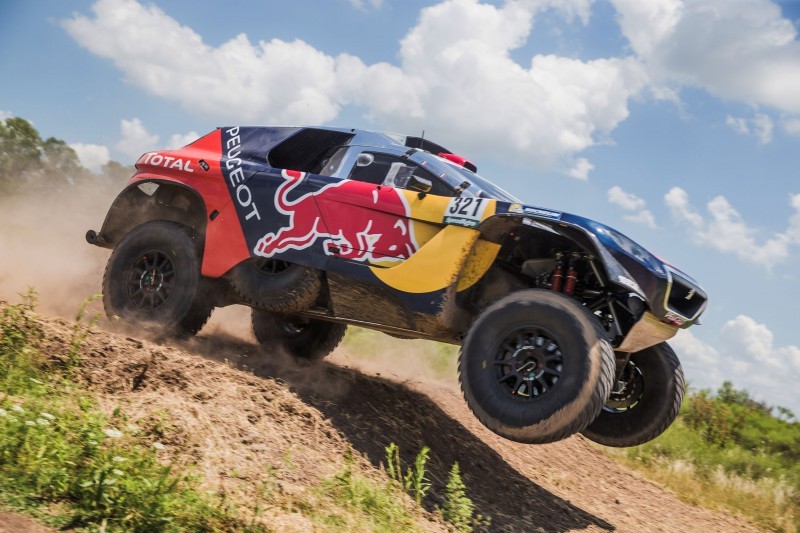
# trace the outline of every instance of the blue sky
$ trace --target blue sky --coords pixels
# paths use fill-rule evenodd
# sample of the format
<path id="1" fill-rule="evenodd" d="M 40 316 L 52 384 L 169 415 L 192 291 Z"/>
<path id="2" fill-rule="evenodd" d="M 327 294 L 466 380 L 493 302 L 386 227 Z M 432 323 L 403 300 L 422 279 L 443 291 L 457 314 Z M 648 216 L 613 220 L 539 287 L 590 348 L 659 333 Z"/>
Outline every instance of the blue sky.
<path id="1" fill-rule="evenodd" d="M 800 342 L 794 312 L 800 292 L 800 47 L 797 36 L 800 2 L 688 0 L 518 0 L 509 2 L 373 0 L 191 2 L 118 0 L 36 1 L 11 0 L 0 3 L 0 115 L 30 119 L 43 136 L 58 136 L 74 146 L 86 165 L 95 168 L 109 158 L 131 164 L 143 151 L 175 145 L 224 124 L 327 124 L 425 135 L 475 161 L 481 173 L 528 202 L 592 217 L 614 226 L 695 277 L 711 295 L 703 325 L 680 334 L 673 342 L 695 387 L 716 387 L 726 378 L 768 402 L 800 410 L 795 384 L 800 381 Z"/>

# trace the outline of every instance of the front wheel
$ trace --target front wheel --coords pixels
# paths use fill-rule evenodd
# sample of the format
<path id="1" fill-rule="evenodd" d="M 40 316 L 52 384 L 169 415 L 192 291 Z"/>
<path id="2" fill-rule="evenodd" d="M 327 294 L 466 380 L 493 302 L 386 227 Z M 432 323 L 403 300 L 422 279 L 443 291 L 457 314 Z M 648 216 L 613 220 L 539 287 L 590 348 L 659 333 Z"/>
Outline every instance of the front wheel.
<path id="1" fill-rule="evenodd" d="M 108 262 L 103 280 L 103 300 L 105 311 L 109 318 L 118 318 L 127 322 L 133 322 L 158 334 L 181 337 L 197 333 L 207 321 L 213 308 L 213 303 L 200 288 L 201 283 L 199 245 L 185 227 L 173 222 L 161 221 L 152 221 L 136 227 L 119 242 Z"/>
<path id="2" fill-rule="evenodd" d="M 311 319 L 298 316 L 278 314 L 253 308 L 252 317 L 253 331 L 257 340 L 270 353 L 284 353 L 296 359 L 311 361 L 321 360 L 332 352 L 342 340 L 346 331 L 346 325 L 327 321 Z"/>
<path id="3" fill-rule="evenodd" d="M 462 389 L 468 405 L 483 424 L 501 436 L 524 443 L 545 443 L 560 440 L 584 429 L 599 413 L 609 392 L 613 380 L 614 362 L 613 351 L 599 322 L 586 309 L 569 297 L 550 291 L 532 289 L 515 292 L 492 304 L 477 317 L 464 342 L 459 359 L 459 372 Z"/>
<path id="4" fill-rule="evenodd" d="M 684 376 L 681 365 L 675 353 L 667 343 L 662 343 L 631 355 L 607 401 L 598 418 L 583 431 L 583 435 L 593 441 L 606 446 L 617 447 L 627 447 L 639 445 L 654 439 L 666 430 L 676 418 L 681 406 L 685 390 Z"/>

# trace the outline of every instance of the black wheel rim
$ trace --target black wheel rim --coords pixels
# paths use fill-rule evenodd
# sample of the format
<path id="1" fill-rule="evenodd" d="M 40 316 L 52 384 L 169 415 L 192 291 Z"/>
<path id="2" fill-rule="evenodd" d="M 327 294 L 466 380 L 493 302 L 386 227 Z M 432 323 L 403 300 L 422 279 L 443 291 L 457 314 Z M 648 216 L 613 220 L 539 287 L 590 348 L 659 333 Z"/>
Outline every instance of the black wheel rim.
<path id="1" fill-rule="evenodd" d="M 628 361 L 623 370 L 621 375 L 602 410 L 612 413 L 624 413 L 634 408 L 640 401 L 644 392 L 644 377 L 640 368 L 635 365 L 632 361 Z"/>
<path id="2" fill-rule="evenodd" d="M 176 273 L 174 264 L 166 253 L 153 249 L 142 254 L 135 259 L 128 271 L 127 283 L 129 300 L 135 307 L 145 310 L 153 310 L 165 304 L 175 289 L 175 279 Z"/>
<path id="3" fill-rule="evenodd" d="M 545 330 L 534 327 L 519 328 L 507 335 L 496 351 L 494 366 L 496 384 L 507 393 L 516 398 L 524 400 L 535 400 L 551 392 L 561 378 L 564 361 L 560 346 L 556 338 Z"/>
<path id="4" fill-rule="evenodd" d="M 269 275 L 277 275 L 287 270 L 292 265 L 285 261 L 274 259 L 261 259 L 256 262 L 256 266 L 260 272 Z"/>

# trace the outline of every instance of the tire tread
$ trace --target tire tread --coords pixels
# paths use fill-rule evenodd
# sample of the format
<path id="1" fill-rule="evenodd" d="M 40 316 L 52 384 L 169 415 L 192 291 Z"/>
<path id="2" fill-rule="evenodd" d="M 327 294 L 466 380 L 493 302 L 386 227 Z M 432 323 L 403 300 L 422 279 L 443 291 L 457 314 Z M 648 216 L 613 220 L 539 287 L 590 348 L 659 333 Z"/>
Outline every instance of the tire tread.
<path id="1" fill-rule="evenodd" d="M 279 313 L 288 313 L 306 310 L 314 305 L 322 289 L 322 283 L 321 274 L 316 270 L 298 265 L 292 265 L 302 270 L 302 277 L 288 289 L 282 289 L 278 295 L 259 297 L 254 292 L 251 287 L 247 287 L 245 282 L 235 275 L 231 277 L 231 284 L 236 294 L 252 307 Z M 249 264 L 241 266 L 245 268 L 250 268 Z"/>
<path id="2" fill-rule="evenodd" d="M 533 431 L 522 437 L 509 435 L 498 429 L 497 421 L 474 407 L 470 397 L 469 386 L 464 377 L 466 361 L 463 345 L 459 353 L 458 376 L 464 398 L 470 410 L 482 424 L 504 437 L 527 443 L 543 444 L 562 440 L 585 429 L 597 416 L 602 409 L 613 385 L 615 372 L 615 360 L 613 350 L 609 342 L 605 331 L 597 320 L 587 309 L 575 302 L 575 311 L 583 314 L 583 318 L 588 321 L 601 350 L 600 356 L 598 378 L 590 397 L 586 402 L 585 408 L 559 431 L 542 434 Z M 490 313 L 501 312 L 505 308 L 516 304 L 525 298 L 530 298 L 533 291 L 541 299 L 536 302 L 545 307 L 554 307 L 549 295 L 557 293 L 533 289 L 510 294 L 485 309 L 474 321 L 464 345 L 480 324 L 483 317 Z M 559 415 L 564 417 L 564 413 L 556 413 L 547 420 L 557 423 Z"/>

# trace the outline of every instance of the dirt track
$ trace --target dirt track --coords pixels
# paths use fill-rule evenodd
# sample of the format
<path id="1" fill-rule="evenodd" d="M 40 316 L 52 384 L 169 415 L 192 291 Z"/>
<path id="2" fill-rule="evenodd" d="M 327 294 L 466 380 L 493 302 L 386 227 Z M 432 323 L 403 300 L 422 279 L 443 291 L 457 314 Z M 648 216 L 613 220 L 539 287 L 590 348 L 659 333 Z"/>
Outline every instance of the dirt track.
<path id="1" fill-rule="evenodd" d="M 413 343 L 383 351 L 378 363 L 340 349 L 326 363 L 310 368 L 279 360 L 263 361 L 250 336 L 247 313 L 218 313 L 198 338 L 177 347 L 166 347 L 97 330 L 86 341 L 84 376 L 110 413 L 117 404 L 139 425 L 159 428 L 164 458 L 201 471 L 211 488 L 254 497 L 270 468 L 278 470 L 277 493 L 287 500 L 340 469 L 348 446 L 362 454 L 364 467 L 378 478 L 386 444 L 397 442 L 406 462 L 425 444 L 431 448 L 432 507 L 440 498 L 447 470 L 457 460 L 479 513 L 492 517 L 492 530 L 541 531 L 745 531 L 754 529 L 737 518 L 684 505 L 671 493 L 611 461 L 599 449 L 578 436 L 553 445 L 528 446 L 507 442 L 482 428 L 467 409 L 454 382 L 441 383 L 420 377 L 419 358 L 404 357 Z M 71 317 L 82 300 L 98 290 L 108 251 L 87 245 L 82 237 L 88 228 L 98 229 L 117 190 L 101 190 L 91 184 L 69 192 L 0 198 L 0 300 L 18 301 L 16 294 L 33 285 L 41 296 L 40 311 L 53 315 Z M 65 353 L 72 324 L 59 319 L 45 319 L 50 354 Z M 312 526 L 299 515 L 275 509 L 269 517 L 275 530 L 307 531 Z M 441 524 L 421 515 L 422 527 L 441 530 Z M 10 515 L 0 515 L 0 529 L 9 527 Z"/>
<path id="2" fill-rule="evenodd" d="M 348 352 L 341 348 L 330 361 L 310 368 L 282 360 L 262 360 L 257 345 L 233 335 L 213 331 L 176 347 L 166 347 L 97 330 L 87 339 L 83 374 L 109 411 L 119 404 L 137 425 L 159 424 L 168 458 L 188 466 L 195 463 L 213 487 L 250 496 L 266 468 L 282 468 L 277 488 L 284 495 L 298 494 L 342 466 L 342 457 L 348 446 L 364 455 L 366 468 L 378 467 L 384 459 L 384 447 L 395 441 L 408 462 L 423 444 L 431 447 L 430 477 L 433 483 L 430 507 L 440 501 L 447 470 L 457 460 L 467 487 L 481 514 L 492 517 L 492 531 L 756 531 L 753 527 L 732 516 L 692 507 L 679 501 L 672 493 L 613 462 L 581 436 L 545 446 L 526 446 L 505 441 L 484 429 L 470 414 L 454 384 L 420 380 L 410 382 L 401 374 L 388 379 L 354 367 Z M 48 354 L 64 353 L 71 325 L 63 320 L 45 319 Z M 307 530 L 310 525 L 299 515 L 276 512 L 270 518 L 277 530 Z M 440 529 L 439 523 L 422 520 L 423 528 Z"/>

